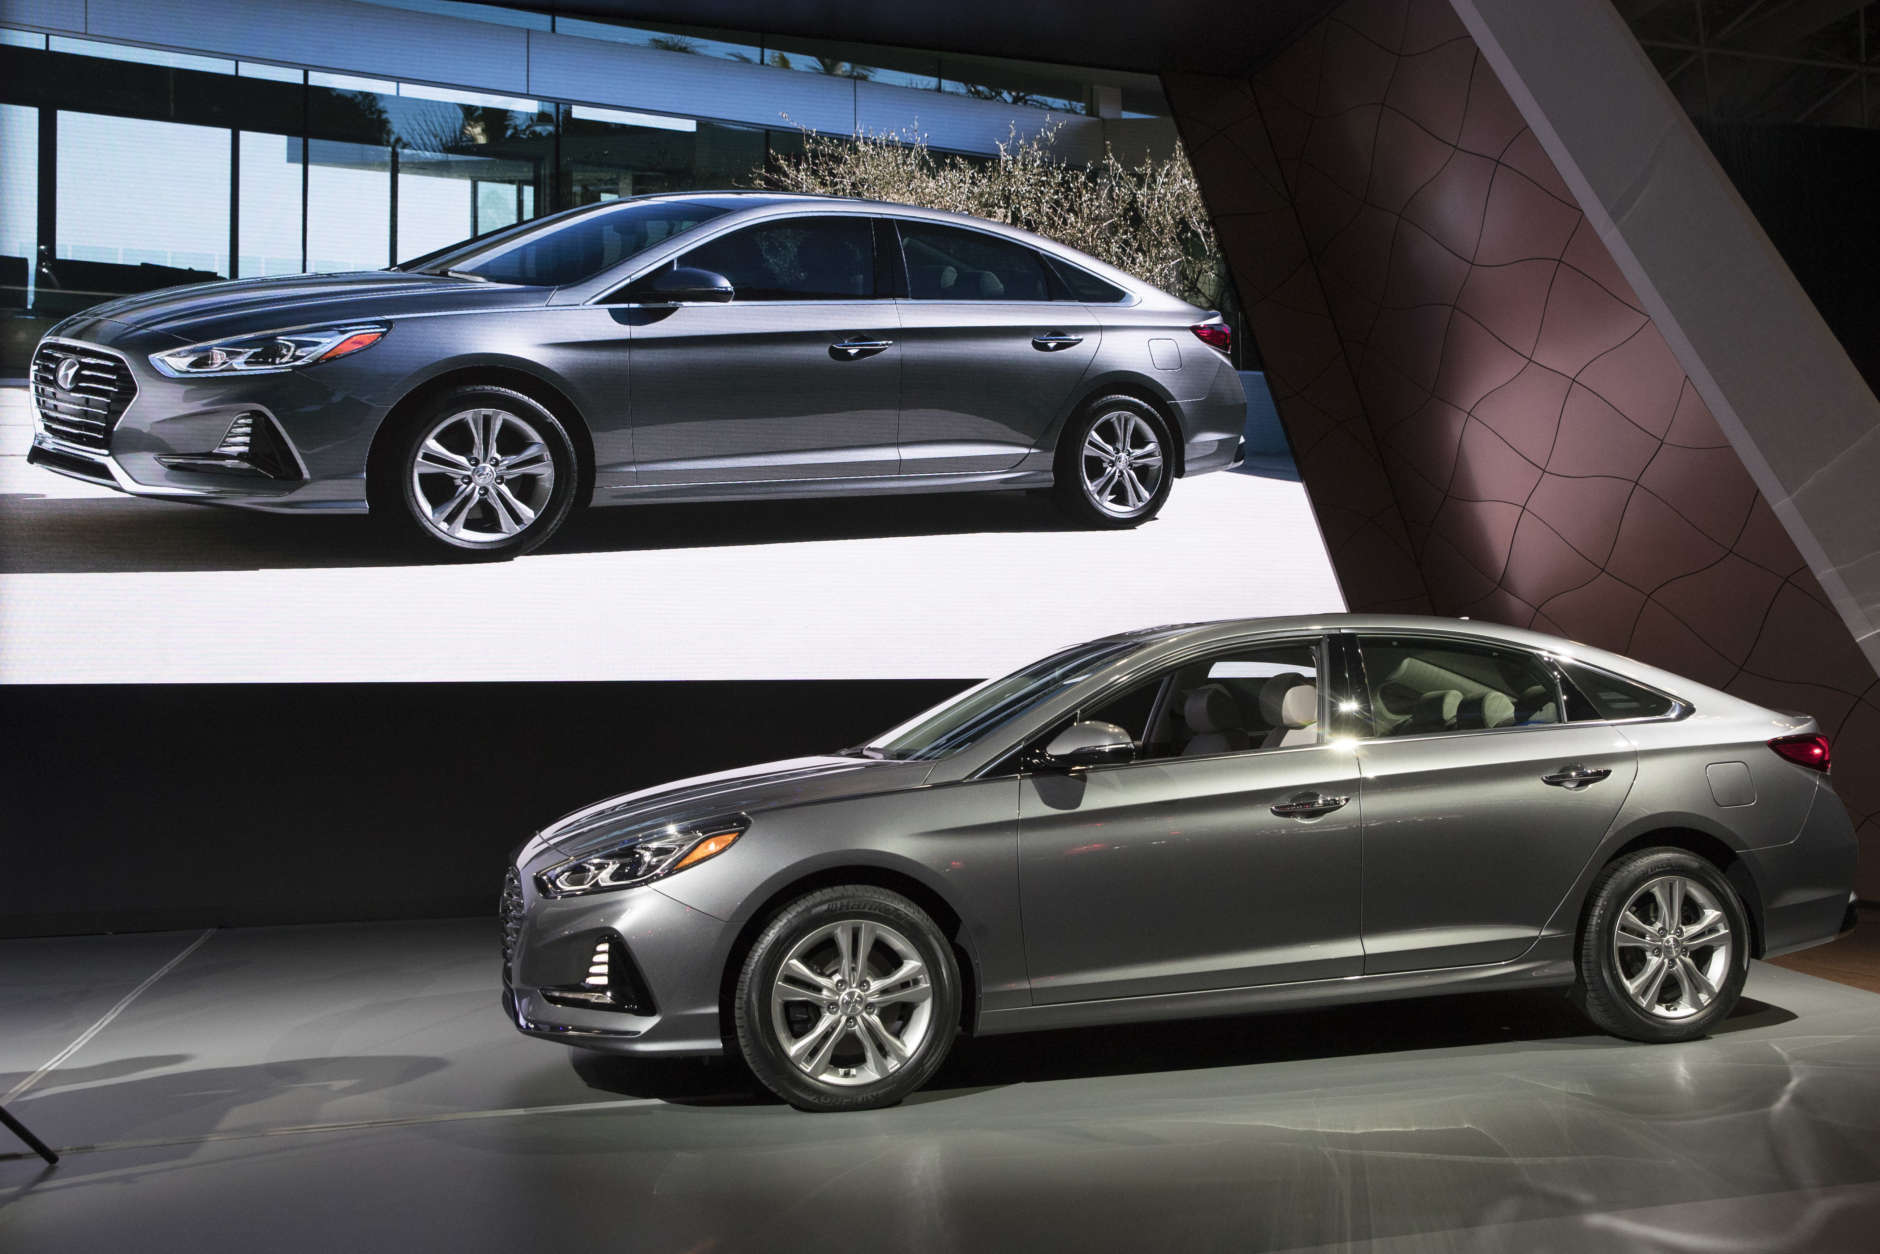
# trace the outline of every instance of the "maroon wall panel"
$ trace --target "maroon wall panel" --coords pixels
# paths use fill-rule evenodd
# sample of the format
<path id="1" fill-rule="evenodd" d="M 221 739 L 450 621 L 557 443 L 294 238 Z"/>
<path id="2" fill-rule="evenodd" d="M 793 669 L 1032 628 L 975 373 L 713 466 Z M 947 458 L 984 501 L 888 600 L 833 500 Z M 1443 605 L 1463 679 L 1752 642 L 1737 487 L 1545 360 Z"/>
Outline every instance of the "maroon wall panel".
<path id="1" fill-rule="evenodd" d="M 1837 786 L 1880 855 L 1880 684 L 1551 162 L 1445 0 L 1349 0 L 1246 80 L 1171 76 L 1166 83 L 1277 397 L 1352 609 L 1405 608 L 1423 591 L 1434 611 L 1529 626 L 1624 652 L 1764 704 L 1814 713 L 1836 741 Z M 1868 857 L 1862 895 L 1880 898 L 1880 857 Z"/>

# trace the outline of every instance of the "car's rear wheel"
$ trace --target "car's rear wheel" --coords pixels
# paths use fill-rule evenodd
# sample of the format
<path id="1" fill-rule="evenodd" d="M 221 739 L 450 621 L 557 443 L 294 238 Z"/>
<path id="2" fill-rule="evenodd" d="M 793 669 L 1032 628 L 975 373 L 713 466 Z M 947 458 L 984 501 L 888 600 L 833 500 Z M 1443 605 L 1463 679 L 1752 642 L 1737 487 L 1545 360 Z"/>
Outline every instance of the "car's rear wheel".
<path id="1" fill-rule="evenodd" d="M 851 1110 L 893 1105 L 926 1082 L 948 1053 L 957 1030 L 960 1006 L 959 975 L 949 942 L 927 914 L 906 897 L 877 887 L 857 885 L 815 891 L 790 904 L 764 929 L 743 964 L 733 997 L 736 1040 L 746 1063 L 764 1086 L 798 1109 L 813 1111 Z"/>
<path id="2" fill-rule="evenodd" d="M 1651 1042 L 1686 1041 L 1705 1035 L 1731 1012 L 1747 979 L 1750 933 L 1742 901 L 1722 873 L 1709 861 L 1681 849 L 1657 848 L 1634 853 L 1610 866 L 1595 887 L 1580 938 L 1575 998 L 1595 1024 L 1620 1037 Z"/>
<path id="3" fill-rule="evenodd" d="M 531 551 L 547 541 L 571 513 L 579 475 L 576 448 L 561 420 L 533 398 L 504 387 L 474 385 L 454 389 L 430 400 L 408 418 L 374 469 L 373 504 L 390 508 L 409 532 L 438 554 L 465 560 L 508 558 Z"/>
<path id="4" fill-rule="evenodd" d="M 1131 528 L 1155 516 L 1168 497 L 1173 478 L 1176 452 L 1166 423 L 1154 408 L 1134 396 L 1119 394 L 1099 398 L 1078 411 L 1061 437 L 1054 472 L 1054 492 L 1063 511 L 1086 527 Z"/>

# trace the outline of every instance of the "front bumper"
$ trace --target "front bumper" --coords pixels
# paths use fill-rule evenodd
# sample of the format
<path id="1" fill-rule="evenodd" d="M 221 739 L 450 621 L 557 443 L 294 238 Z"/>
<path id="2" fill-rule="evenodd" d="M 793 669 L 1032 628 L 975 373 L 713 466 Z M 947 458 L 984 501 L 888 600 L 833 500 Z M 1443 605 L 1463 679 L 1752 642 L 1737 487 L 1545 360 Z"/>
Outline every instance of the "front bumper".
<path id="1" fill-rule="evenodd" d="M 533 873 L 561 857 L 551 848 L 515 867 L 504 900 L 503 1012 L 523 1034 L 604 1052 L 644 1055 L 699 1055 L 723 1053 L 720 1010 L 721 977 L 732 939 L 730 925 L 647 887 L 561 899 L 542 898 L 534 889 Z M 581 987 L 598 944 L 617 941 L 650 1008 L 648 1012 L 556 1003 L 553 990 Z"/>
<path id="2" fill-rule="evenodd" d="M 106 355 L 120 362 L 134 392 L 109 429 L 81 441 L 68 423 L 50 422 L 41 402 L 42 382 L 33 383 L 34 436 L 27 461 L 51 472 L 137 496 L 196 501 L 276 512 L 365 512 L 365 459 L 383 411 L 355 395 L 341 371 L 316 376 L 312 371 L 238 378 L 172 379 L 157 372 L 147 361 L 151 345 L 123 346 L 49 336 L 42 344 Z M 243 418 L 246 426 L 272 445 L 278 456 L 270 474 L 216 454 Z M 48 399 L 56 408 L 65 393 L 54 391 Z"/>

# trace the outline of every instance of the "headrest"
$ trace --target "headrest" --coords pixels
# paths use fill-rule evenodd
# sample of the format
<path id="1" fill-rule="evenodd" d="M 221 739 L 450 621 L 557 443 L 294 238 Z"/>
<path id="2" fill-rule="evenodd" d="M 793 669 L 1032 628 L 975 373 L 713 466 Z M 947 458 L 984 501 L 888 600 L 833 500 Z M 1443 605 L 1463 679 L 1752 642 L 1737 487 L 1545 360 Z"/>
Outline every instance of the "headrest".
<path id="1" fill-rule="evenodd" d="M 1192 733 L 1211 733 L 1240 729 L 1242 721 L 1239 708 L 1232 695 L 1223 685 L 1209 684 L 1191 690 L 1184 699 L 1183 718 Z"/>
<path id="2" fill-rule="evenodd" d="M 939 268 L 936 277 L 938 288 L 943 291 L 952 290 L 958 279 L 958 270 L 950 264 Z"/>
<path id="3" fill-rule="evenodd" d="M 1500 692 L 1491 691 L 1478 696 L 1465 697 L 1460 703 L 1457 712 L 1458 727 L 1476 729 L 1489 729 L 1510 726 L 1515 722 L 1515 705 L 1512 698 Z"/>
<path id="4" fill-rule="evenodd" d="M 979 271 L 975 276 L 979 296 L 990 299 L 995 299 L 1004 295 L 1004 285 L 997 275 L 990 271 Z"/>
<path id="5" fill-rule="evenodd" d="M 1298 672 L 1287 672 L 1269 678 L 1262 687 L 1259 700 L 1262 720 L 1270 727 L 1303 728 L 1317 722 L 1317 687 Z"/>
<path id="6" fill-rule="evenodd" d="M 1418 699 L 1411 720 L 1412 727 L 1423 730 L 1447 729 L 1455 726 L 1463 695 L 1458 690 L 1443 690 L 1424 694 Z"/>
<path id="7" fill-rule="evenodd" d="M 1260 720 L 1272 728 L 1300 728 L 1305 725 L 1286 722 L 1286 694 L 1309 680 L 1298 671 L 1281 671 L 1274 678 L 1260 685 Z M 1312 718 L 1318 718 L 1318 691 L 1315 687 L 1312 691 Z"/>

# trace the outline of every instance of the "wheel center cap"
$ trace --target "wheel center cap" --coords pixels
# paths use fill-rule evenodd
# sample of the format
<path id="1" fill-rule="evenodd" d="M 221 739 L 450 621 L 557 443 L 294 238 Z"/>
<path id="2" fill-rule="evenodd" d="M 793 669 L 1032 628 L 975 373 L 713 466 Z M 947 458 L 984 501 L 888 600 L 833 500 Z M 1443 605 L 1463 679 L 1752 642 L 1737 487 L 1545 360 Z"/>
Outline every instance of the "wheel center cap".
<path id="1" fill-rule="evenodd" d="M 838 996 L 838 1013 L 848 1017 L 861 1013 L 866 1001 L 864 994 L 858 989 L 844 989 Z"/>
<path id="2" fill-rule="evenodd" d="M 487 486 L 495 480 L 495 469 L 490 463 L 480 463 L 472 470 L 471 477 L 478 486 Z"/>

